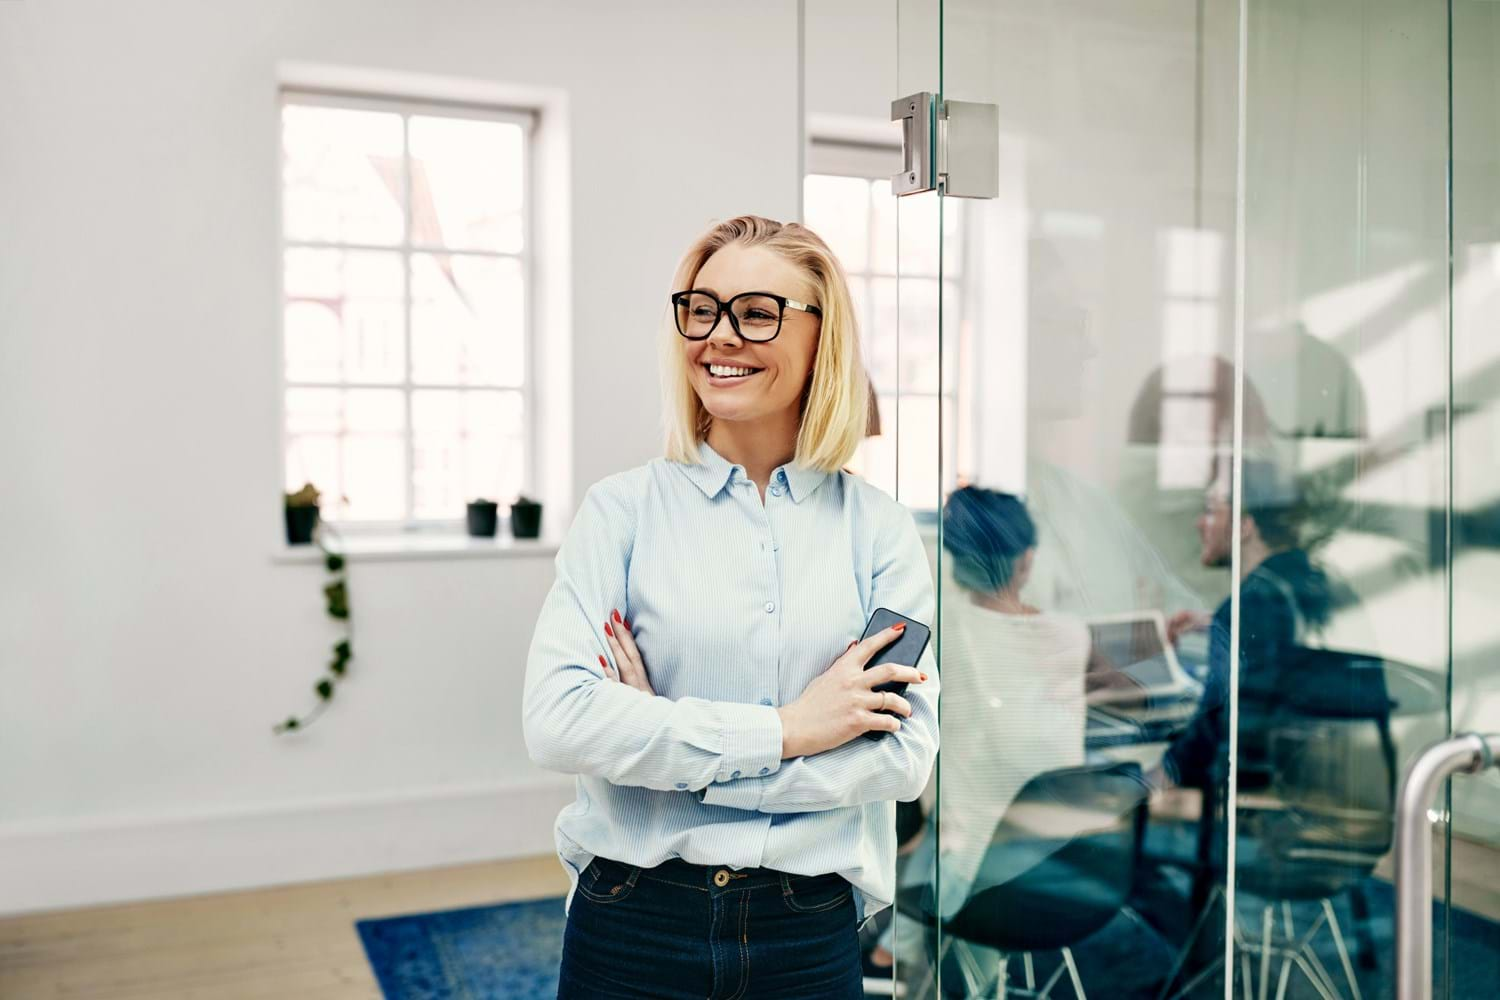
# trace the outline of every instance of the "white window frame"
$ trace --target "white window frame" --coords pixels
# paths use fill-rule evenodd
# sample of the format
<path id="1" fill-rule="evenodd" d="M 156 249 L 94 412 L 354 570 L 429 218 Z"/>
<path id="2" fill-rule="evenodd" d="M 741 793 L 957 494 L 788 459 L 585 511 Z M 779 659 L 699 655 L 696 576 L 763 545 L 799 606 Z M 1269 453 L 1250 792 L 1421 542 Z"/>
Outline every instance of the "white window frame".
<path id="1" fill-rule="evenodd" d="M 278 333 L 277 354 L 280 386 L 278 482 L 285 483 L 288 445 L 286 399 L 289 388 L 400 389 L 404 399 L 405 485 L 407 519 L 346 521 L 324 515 L 343 535 L 384 536 L 407 534 L 466 535 L 466 519 L 462 510 L 454 518 L 422 519 L 409 516 L 414 508 L 414 443 L 411 417 L 413 389 L 474 390 L 485 386 L 412 382 L 410 361 L 412 313 L 411 262 L 413 254 L 426 253 L 471 256 L 519 261 L 524 299 L 523 333 L 525 361 L 520 389 L 498 387 L 500 391 L 520 393 L 525 454 L 521 478 L 521 493 L 539 498 L 538 451 L 542 436 L 537 425 L 538 360 L 537 317 L 539 282 L 535 268 L 536 194 L 536 134 L 539 116 L 536 110 L 483 103 L 352 92 L 286 85 L 278 94 L 276 198 L 278 245 L 277 267 Z M 403 134 L 403 221 L 401 242 L 389 245 L 288 239 L 285 227 L 282 128 L 282 110 L 288 105 L 313 106 L 400 114 Z M 403 272 L 403 375 L 400 383 L 304 382 L 287 379 L 285 351 L 286 328 L 285 259 L 291 249 L 364 250 L 400 253 Z M 411 187 L 409 122 L 413 115 L 503 122 L 520 126 L 523 134 L 522 185 L 522 250 L 518 253 L 414 245 L 411 240 Z M 508 520 L 507 497 L 496 497 L 501 505 L 499 534 L 504 534 Z"/>

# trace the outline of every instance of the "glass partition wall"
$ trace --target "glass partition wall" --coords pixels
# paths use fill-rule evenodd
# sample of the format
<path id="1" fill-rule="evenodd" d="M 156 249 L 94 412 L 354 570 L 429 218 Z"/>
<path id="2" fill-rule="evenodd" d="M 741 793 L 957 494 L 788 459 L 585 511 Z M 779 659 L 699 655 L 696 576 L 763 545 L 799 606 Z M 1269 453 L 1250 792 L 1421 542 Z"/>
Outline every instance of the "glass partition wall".
<path id="1" fill-rule="evenodd" d="M 937 586 L 943 751 L 921 815 L 905 812 L 894 935 L 898 986 L 907 996 L 1376 997 L 1392 995 L 1392 820 L 1397 779 L 1416 751 L 1457 730 L 1500 730 L 1500 515 L 1500 340 L 1492 328 L 1500 297 L 1500 4 L 1393 0 L 944 0 L 902 0 L 898 5 L 899 90 L 998 106 L 999 197 L 972 201 L 930 192 L 896 199 L 899 319 L 886 421 L 896 418 L 892 481 L 926 527 Z M 1459 780 L 1431 815 L 1445 872 L 1438 880 L 1435 997 L 1493 997 L 1500 966 L 1500 787 L 1493 773 Z"/>

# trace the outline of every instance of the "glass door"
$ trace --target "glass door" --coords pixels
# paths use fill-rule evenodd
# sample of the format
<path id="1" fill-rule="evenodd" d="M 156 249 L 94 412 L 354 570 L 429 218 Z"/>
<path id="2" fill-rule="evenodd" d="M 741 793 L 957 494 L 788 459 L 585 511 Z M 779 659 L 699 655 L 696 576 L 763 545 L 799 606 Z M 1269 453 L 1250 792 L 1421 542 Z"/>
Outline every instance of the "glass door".
<path id="1" fill-rule="evenodd" d="M 1476 0 L 1421 6 L 1402 0 L 1119 2 L 1115 0 L 901 0 L 899 91 L 998 106 L 999 198 L 974 201 L 933 193 L 898 199 L 901 309 L 896 458 L 905 501 L 928 515 L 936 585 L 943 746 L 924 824 L 904 838 L 895 933 L 899 984 L 917 997 L 1022 995 L 1379 997 L 1393 989 L 1392 809 L 1399 775 L 1421 748 L 1458 730 L 1500 730 L 1500 561 L 1500 344 L 1491 322 L 1500 304 L 1500 6 Z M 1435 953 L 1437 997 L 1492 997 L 1500 970 L 1500 785 L 1494 773 L 1460 780 L 1432 817 L 1443 860 Z"/>

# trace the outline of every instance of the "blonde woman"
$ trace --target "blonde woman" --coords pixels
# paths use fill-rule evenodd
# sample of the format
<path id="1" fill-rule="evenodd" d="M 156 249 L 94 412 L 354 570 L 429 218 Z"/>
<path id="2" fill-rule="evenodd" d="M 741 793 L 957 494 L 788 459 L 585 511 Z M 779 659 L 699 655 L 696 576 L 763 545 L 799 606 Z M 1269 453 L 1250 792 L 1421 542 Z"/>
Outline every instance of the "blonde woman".
<path id="1" fill-rule="evenodd" d="M 934 602 L 929 566 L 913 520 L 901 505 L 842 468 L 865 435 L 868 392 L 849 292 L 841 267 L 820 237 L 801 226 L 747 215 L 717 224 L 692 245 L 676 271 L 662 346 L 666 455 L 591 486 L 556 559 L 556 580 L 539 618 L 529 656 L 523 710 L 529 754 L 541 766 L 577 775 L 577 799 L 558 816 L 555 844 L 571 882 L 558 997 L 861 998 L 857 928 L 894 898 L 894 800 L 914 800 L 926 784 L 937 749 L 937 679 L 930 663 L 863 667 L 898 631 L 855 642 L 877 606 L 930 623 Z M 890 680 L 910 683 L 905 696 L 871 690 Z"/>

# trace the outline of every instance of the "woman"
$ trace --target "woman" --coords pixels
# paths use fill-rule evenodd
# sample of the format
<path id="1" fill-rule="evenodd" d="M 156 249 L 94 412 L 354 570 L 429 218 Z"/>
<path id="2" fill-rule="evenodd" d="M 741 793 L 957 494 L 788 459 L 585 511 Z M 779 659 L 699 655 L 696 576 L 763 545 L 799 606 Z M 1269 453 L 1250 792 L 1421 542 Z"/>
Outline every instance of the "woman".
<path id="1" fill-rule="evenodd" d="M 992 835 L 1023 786 L 1041 773 L 1084 763 L 1085 673 L 1091 646 L 1087 625 L 1074 616 L 1040 611 L 1022 598 L 1038 550 L 1038 532 L 1024 502 L 1014 495 L 967 485 L 951 494 L 943 509 L 943 545 L 948 555 L 942 635 L 945 689 L 944 726 L 947 736 L 941 784 L 940 902 L 945 916 L 952 917 L 977 889 L 1008 880 L 1042 859 L 1031 849 L 1006 853 L 992 850 Z M 868 959 L 871 973 L 888 975 L 898 948 L 905 961 L 923 964 L 923 929 L 902 919 L 889 927 Z M 936 841 L 930 823 L 903 865 L 903 886 L 932 881 Z"/>
<path id="2" fill-rule="evenodd" d="M 857 927 L 894 898 L 894 801 L 915 799 L 927 781 L 937 748 L 936 677 L 928 664 L 863 666 L 899 633 L 893 628 L 856 643 L 871 612 L 880 606 L 930 622 L 934 604 L 929 566 L 911 516 L 891 498 L 841 469 L 864 436 L 868 395 L 844 272 L 823 241 L 804 227 L 746 215 L 714 226 L 691 247 L 677 270 L 662 347 L 666 456 L 591 486 L 556 559 L 557 577 L 537 623 L 528 663 L 523 712 L 529 754 L 543 767 L 577 774 L 577 799 L 557 818 L 556 847 L 571 880 L 559 997 L 862 997 Z M 871 689 L 892 680 L 911 684 L 904 697 Z"/>

